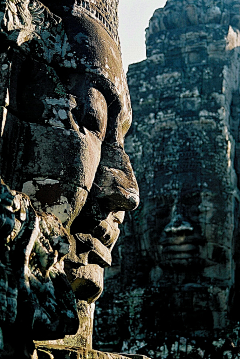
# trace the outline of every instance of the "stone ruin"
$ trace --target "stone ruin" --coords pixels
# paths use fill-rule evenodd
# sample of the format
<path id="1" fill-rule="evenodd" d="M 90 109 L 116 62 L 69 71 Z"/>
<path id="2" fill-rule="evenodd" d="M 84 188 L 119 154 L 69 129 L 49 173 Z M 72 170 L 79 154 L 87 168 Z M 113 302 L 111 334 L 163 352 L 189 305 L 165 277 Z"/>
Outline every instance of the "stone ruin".
<path id="1" fill-rule="evenodd" d="M 137 183 L 128 157 L 124 150 L 124 138 L 131 124 L 131 110 L 128 88 L 122 66 L 118 35 L 117 0 L 72 1 L 0 0 L 0 98 L 1 130 L 0 153 L 0 226 L 1 230 L 0 273 L 0 359 L 33 358 L 80 358 L 84 357 L 121 358 L 121 355 L 100 353 L 92 350 L 92 328 L 94 303 L 103 290 L 103 269 L 111 264 L 111 252 L 119 235 L 118 225 L 123 221 L 125 211 L 132 210 L 138 205 L 139 200 Z"/>
<path id="2" fill-rule="evenodd" d="M 117 0 L 78 0 L 74 1 L 0 0 L 0 112 L 1 116 L 0 167 L 0 220 L 1 234 L 0 269 L 0 359 L 84 358 L 121 359 L 146 355 L 155 358 L 237 358 L 240 351 L 240 286 L 239 205 L 240 151 L 239 128 L 240 95 L 239 91 L 240 25 L 240 0 L 169 0 L 164 8 L 156 10 L 146 32 L 147 59 L 129 67 L 128 78 L 133 110 L 133 125 L 130 130 L 131 110 L 128 88 L 122 66 L 118 33 Z M 132 211 L 139 203 L 137 183 L 126 151 L 130 154 L 140 187 L 141 203 L 136 211 L 127 213 L 120 240 L 116 243 L 125 211 Z M 92 349 L 93 314 L 96 318 L 94 346 L 98 351 Z M 105 271 L 105 291 L 94 312 L 95 302 L 102 294 Z"/>
<path id="3" fill-rule="evenodd" d="M 123 227 L 121 237 L 113 251 L 113 266 L 105 271 L 105 290 L 96 307 L 95 346 L 102 350 L 141 354 L 157 358 L 238 358 L 240 351 L 240 249 L 239 244 L 240 190 L 240 119 L 240 0 L 168 0 L 164 8 L 155 11 L 146 31 L 146 60 L 130 65 L 127 78 L 130 91 L 133 113 L 133 124 L 125 143 L 125 147 L 130 156 L 139 185 L 141 202 L 136 212 L 127 214 Z"/>

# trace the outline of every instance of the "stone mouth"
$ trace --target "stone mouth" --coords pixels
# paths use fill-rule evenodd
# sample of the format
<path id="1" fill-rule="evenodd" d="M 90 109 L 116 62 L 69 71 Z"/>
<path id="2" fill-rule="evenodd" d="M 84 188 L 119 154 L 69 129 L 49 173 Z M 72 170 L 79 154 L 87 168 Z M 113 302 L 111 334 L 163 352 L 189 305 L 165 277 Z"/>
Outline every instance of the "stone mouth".
<path id="1" fill-rule="evenodd" d="M 204 245 L 205 241 L 203 237 L 198 233 L 194 232 L 195 233 L 189 233 L 186 231 L 181 231 L 177 233 L 162 233 L 159 243 L 162 247 L 163 249 L 165 248 L 172 247 L 172 248 L 174 252 L 176 248 L 179 248 L 179 250 L 187 251 L 199 246 Z"/>
<path id="2" fill-rule="evenodd" d="M 186 267 L 186 266 L 198 264 L 202 264 L 202 260 L 199 256 L 200 252 L 200 248 L 199 243 L 184 242 L 176 244 L 174 243 L 169 243 L 162 246 L 161 263 L 164 267 L 168 266 L 166 267 L 182 266 Z"/>
<path id="3" fill-rule="evenodd" d="M 103 268 L 110 266 L 112 261 L 111 252 L 100 240 L 96 238 L 89 234 L 88 235 L 79 233 L 80 234 L 75 234 L 76 244 L 77 255 L 79 259 L 78 263 L 80 263 L 84 266 L 90 264 L 96 264 Z"/>
<path id="4" fill-rule="evenodd" d="M 115 217 L 108 220 L 108 219 L 101 221 L 101 223 L 96 226 L 92 232 L 92 236 L 102 243 L 103 245 L 111 251 L 119 236 L 120 232 L 118 226 L 123 222 L 123 218 L 117 217 L 117 215 L 115 219 Z"/>
<path id="5" fill-rule="evenodd" d="M 185 244 L 173 244 L 165 245 L 163 249 L 163 253 L 167 254 L 166 253 L 174 255 L 175 254 L 183 253 L 190 254 L 193 252 L 197 252 L 198 250 L 198 245 L 196 245 L 188 243 L 183 243 Z"/>
<path id="6" fill-rule="evenodd" d="M 106 228 L 106 227 L 102 225 L 98 225 L 94 230 L 94 237 L 96 238 L 107 247 L 111 246 L 112 243 L 114 239 L 114 230 L 111 229 L 113 228 Z M 104 222 L 106 222 L 105 220 Z"/>

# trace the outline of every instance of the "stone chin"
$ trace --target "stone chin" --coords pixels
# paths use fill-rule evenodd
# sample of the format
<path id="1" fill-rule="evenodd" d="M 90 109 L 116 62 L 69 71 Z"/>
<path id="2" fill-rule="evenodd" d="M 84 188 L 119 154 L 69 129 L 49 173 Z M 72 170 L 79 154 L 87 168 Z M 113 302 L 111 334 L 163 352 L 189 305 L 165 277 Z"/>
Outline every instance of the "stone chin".
<path id="1" fill-rule="evenodd" d="M 96 301 L 100 296 L 103 290 L 103 285 L 104 269 L 99 266 L 100 265 L 94 264 L 87 264 L 89 265 L 78 267 L 80 268 L 71 271 L 72 280 L 71 281 L 71 285 L 77 299 L 80 300 L 85 301 L 90 304 Z M 65 266 L 66 273 L 68 271 Z"/>
<path id="2" fill-rule="evenodd" d="M 98 239 L 89 234 L 78 233 L 71 236 L 70 252 L 65 261 L 65 271 L 70 282 L 76 297 L 79 300 L 85 301 L 90 304 L 97 300 L 103 291 L 104 268 L 111 266 L 112 257 L 111 256 L 111 250 L 109 249 Z"/>

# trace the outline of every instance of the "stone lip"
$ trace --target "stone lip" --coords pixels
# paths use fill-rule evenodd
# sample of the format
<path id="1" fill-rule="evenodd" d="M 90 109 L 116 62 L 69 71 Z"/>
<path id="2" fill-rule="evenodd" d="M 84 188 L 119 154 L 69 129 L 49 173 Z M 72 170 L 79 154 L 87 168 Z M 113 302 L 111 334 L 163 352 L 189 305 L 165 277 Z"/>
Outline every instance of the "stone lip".
<path id="1" fill-rule="evenodd" d="M 83 234 L 75 234 L 75 236 L 79 243 L 82 247 L 84 252 L 88 253 L 88 263 L 91 264 L 97 264 L 104 268 L 110 266 L 112 260 L 110 250 L 99 240 L 87 234 L 81 235 Z"/>
<path id="2" fill-rule="evenodd" d="M 103 272 L 105 267 L 111 266 L 112 257 L 111 256 L 111 250 L 109 249 L 98 239 L 89 234 L 78 233 L 71 237 L 71 241 L 70 252 L 65 260 L 65 271 L 78 300 L 85 300 L 89 303 L 94 302 L 101 295 L 103 288 Z"/>
<path id="3" fill-rule="evenodd" d="M 175 254 L 180 253 L 187 253 L 192 252 L 197 250 L 197 246 L 196 246 L 192 244 L 178 244 L 176 245 L 166 245 L 164 249 L 164 252 L 167 253 Z"/>

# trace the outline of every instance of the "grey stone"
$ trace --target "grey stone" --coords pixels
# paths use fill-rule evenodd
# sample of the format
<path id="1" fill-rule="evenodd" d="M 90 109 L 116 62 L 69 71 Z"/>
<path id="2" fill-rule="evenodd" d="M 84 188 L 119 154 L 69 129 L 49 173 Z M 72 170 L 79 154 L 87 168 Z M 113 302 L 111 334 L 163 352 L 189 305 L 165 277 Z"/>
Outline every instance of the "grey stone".
<path id="1" fill-rule="evenodd" d="M 124 210 L 133 210 L 139 203 L 138 187 L 129 159 L 124 150 L 124 137 L 131 123 L 131 109 L 128 88 L 122 66 L 118 32 L 117 0 L 55 2 L 50 0 L 43 2 L 27 0 L 21 1 L 3 0 L 0 5 L 0 113 L 1 117 L 0 164 L 1 185 L 0 190 L 1 263 L 0 270 L 0 358 L 37 358 L 38 354 L 34 348 L 40 340 L 42 345 L 77 345 L 90 349 L 92 344 L 92 325 L 95 300 L 102 294 L 104 267 L 111 265 L 111 252 L 119 235 L 118 225 L 123 222 Z M 54 357 L 42 348 L 40 357 Z M 56 358 L 71 354 L 70 348 L 67 353 L 58 353 Z"/>
<path id="2" fill-rule="evenodd" d="M 133 125 L 127 138 L 125 147 L 129 154 L 139 183 L 141 203 L 136 212 L 127 214 L 121 237 L 113 252 L 112 267 L 106 270 L 105 293 L 96 306 L 95 344 L 98 349 L 142 354 L 157 358 L 201 357 L 222 358 L 225 350 L 234 354 L 238 352 L 239 328 L 239 180 L 239 110 L 239 32 L 238 23 L 239 1 L 183 1 L 169 0 L 163 9 L 157 9 L 150 20 L 146 35 L 147 59 L 130 67 L 127 75 L 133 110 Z M 106 334 L 106 328 L 111 325 L 111 331 Z M 229 336 L 233 342 L 226 341 Z"/>

